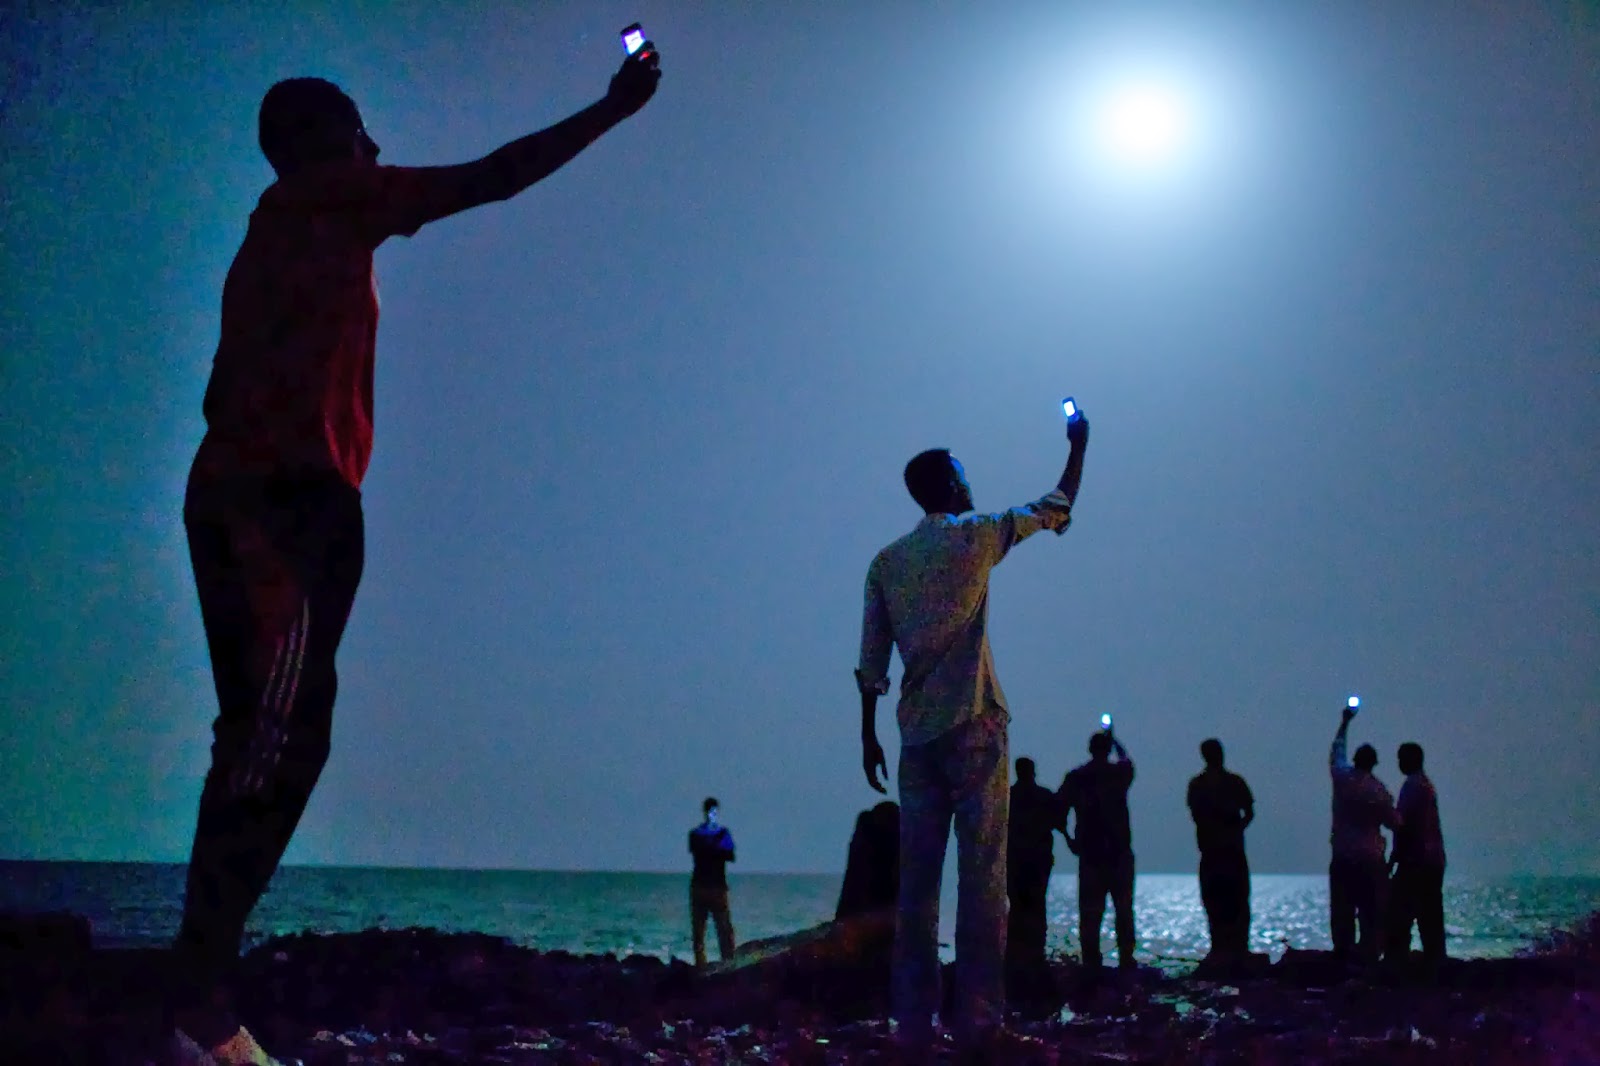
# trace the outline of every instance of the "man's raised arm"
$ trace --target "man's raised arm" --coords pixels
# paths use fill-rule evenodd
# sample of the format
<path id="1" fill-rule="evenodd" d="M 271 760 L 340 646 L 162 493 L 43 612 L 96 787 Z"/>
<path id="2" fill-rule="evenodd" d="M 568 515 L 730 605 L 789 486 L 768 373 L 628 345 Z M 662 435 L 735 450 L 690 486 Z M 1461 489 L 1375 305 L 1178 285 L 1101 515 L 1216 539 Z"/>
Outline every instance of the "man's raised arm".
<path id="1" fill-rule="evenodd" d="M 1089 431 L 1088 420 L 1080 415 L 1077 419 L 1068 422 L 1067 433 L 1069 444 L 1069 454 L 1067 462 L 1057 486 L 1057 491 L 1064 495 L 1069 506 L 1075 503 L 1082 477 L 1083 463 Z"/>
<path id="2" fill-rule="evenodd" d="M 448 166 L 388 169 L 398 174 L 385 201 L 378 206 L 377 239 L 393 234 L 410 234 L 429 222 L 481 205 L 513 197 L 565 165 L 605 133 L 638 111 L 652 98 L 661 76 L 656 51 L 629 56 L 611 80 L 606 94 L 601 99 L 556 124 L 508 143 L 476 161 Z"/>
<path id="3" fill-rule="evenodd" d="M 1329 757 L 1330 772 L 1334 774 L 1344 773 L 1352 768 L 1347 755 L 1347 738 L 1348 728 L 1354 716 L 1353 711 L 1347 708 L 1343 712 L 1340 726 L 1331 745 Z"/>

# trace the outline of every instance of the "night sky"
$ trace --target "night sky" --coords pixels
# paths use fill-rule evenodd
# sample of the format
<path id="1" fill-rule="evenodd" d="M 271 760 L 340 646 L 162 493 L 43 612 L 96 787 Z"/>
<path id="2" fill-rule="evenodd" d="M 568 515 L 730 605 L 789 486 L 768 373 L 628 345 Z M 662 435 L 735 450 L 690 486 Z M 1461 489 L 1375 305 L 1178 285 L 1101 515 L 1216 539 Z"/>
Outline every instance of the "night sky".
<path id="1" fill-rule="evenodd" d="M 227 268 L 270 172 L 254 141 L 259 97 L 277 78 L 317 73 L 348 89 L 391 164 L 471 159 L 597 99 L 621 56 L 615 30 L 640 18 L 662 48 L 665 80 L 651 105 L 541 186 L 382 247 L 376 455 L 365 485 L 368 567 L 341 656 L 333 754 L 288 862 L 677 871 L 703 795 L 720 796 L 746 871 L 840 871 L 854 814 L 876 799 L 861 774 L 854 681 L 863 574 L 874 552 L 918 521 L 899 474 L 915 451 L 945 445 L 965 462 L 980 509 L 1020 504 L 1051 489 L 1066 455 L 1058 399 L 1075 393 L 1095 427 L 1073 529 L 1020 546 L 992 580 L 992 644 L 1013 714 L 1011 742 L 1054 785 L 1108 710 L 1138 765 L 1132 824 L 1142 871 L 1192 870 L 1195 844 L 1182 797 L 1203 737 L 1218 735 L 1259 800 L 1250 857 L 1257 872 L 1314 872 L 1327 864 L 1327 748 L 1347 692 L 1366 700 L 1351 739 L 1376 743 L 1389 787 L 1400 741 L 1425 745 L 1455 872 L 1600 872 L 1600 20 L 1591 4 L 1457 4 L 1197 5 L 569 4 L 91 5 L 25 4 L 2 15 L 6 81 L 0 113 L 0 431 L 7 513 L 0 550 L 0 857 L 182 860 L 187 853 L 215 703 L 180 517 Z M 1095 102 L 1127 76 L 1180 83 L 1191 122 L 1169 158 L 1137 164 L 1097 140 Z M 878 712 L 892 768 L 897 747 L 891 699 Z"/>

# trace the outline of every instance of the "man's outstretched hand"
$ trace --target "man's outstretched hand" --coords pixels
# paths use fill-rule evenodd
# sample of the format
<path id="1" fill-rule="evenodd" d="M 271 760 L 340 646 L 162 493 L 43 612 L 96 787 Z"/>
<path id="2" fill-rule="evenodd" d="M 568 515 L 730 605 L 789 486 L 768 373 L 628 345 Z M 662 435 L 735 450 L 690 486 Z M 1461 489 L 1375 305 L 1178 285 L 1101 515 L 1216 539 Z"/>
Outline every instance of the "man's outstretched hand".
<path id="1" fill-rule="evenodd" d="M 1089 434 L 1089 424 L 1086 418 L 1080 412 L 1080 416 L 1067 422 L 1067 438 L 1070 445 L 1079 449 L 1085 445 Z"/>
<path id="2" fill-rule="evenodd" d="M 879 774 L 886 782 L 888 773 L 884 750 L 875 737 L 863 737 L 863 768 L 868 781 L 872 788 L 883 794 L 887 794 L 887 790 L 879 778 Z"/>
<path id="3" fill-rule="evenodd" d="M 617 108 L 623 117 L 631 116 L 641 109 L 653 96 L 661 77 L 658 51 L 651 45 L 626 58 L 617 72 L 611 79 L 606 96 L 607 101 Z"/>

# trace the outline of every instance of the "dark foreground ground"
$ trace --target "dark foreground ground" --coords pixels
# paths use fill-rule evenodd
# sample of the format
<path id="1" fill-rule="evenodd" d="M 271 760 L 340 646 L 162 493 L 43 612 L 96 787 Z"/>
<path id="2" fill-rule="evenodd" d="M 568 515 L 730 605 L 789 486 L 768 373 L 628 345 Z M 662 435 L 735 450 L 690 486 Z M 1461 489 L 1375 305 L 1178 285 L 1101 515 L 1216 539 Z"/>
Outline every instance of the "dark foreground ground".
<path id="1" fill-rule="evenodd" d="M 492 937 L 415 930 L 296 936 L 265 943 L 246 957 L 238 988 L 240 1013 L 270 1050 L 315 1066 L 338 1063 L 830 1063 L 892 1061 L 886 1024 L 882 928 L 824 929 L 742 949 L 734 964 L 697 975 L 686 963 L 535 952 Z M 1600 1063 L 1600 920 L 1599 914 L 1579 930 L 1555 936 L 1539 951 L 1522 958 L 1455 962 L 1437 974 L 1346 975 L 1319 952 L 1293 952 L 1252 976 L 1217 979 L 1148 972 L 1087 987 L 1082 973 L 1063 961 L 1053 971 L 1059 992 L 1037 1003 L 1012 1026 L 1020 1038 L 998 1060 L 1021 1063 L 1422 1063 L 1596 1066 Z M 159 1061 L 161 952 L 94 950 L 82 922 L 21 923 L 0 918 L 0 1063 L 138 1063 Z M 956 1062 L 955 1048 L 941 1047 L 934 1058 Z"/>

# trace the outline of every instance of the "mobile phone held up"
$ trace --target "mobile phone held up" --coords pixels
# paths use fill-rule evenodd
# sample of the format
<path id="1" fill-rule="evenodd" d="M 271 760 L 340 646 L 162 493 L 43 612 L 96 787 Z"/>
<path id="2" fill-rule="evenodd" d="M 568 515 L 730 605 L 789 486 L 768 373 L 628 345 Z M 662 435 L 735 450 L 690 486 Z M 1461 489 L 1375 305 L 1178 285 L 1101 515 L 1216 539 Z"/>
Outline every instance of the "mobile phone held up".
<path id="1" fill-rule="evenodd" d="M 1352 695 L 1347 700 L 1347 708 L 1352 714 L 1359 711 L 1361 704 L 1360 696 Z"/>
<path id="2" fill-rule="evenodd" d="M 1073 397 L 1068 397 L 1062 400 L 1062 409 L 1064 417 L 1068 423 L 1074 423 L 1082 418 L 1081 411 Z"/>
<path id="3" fill-rule="evenodd" d="M 641 24 L 636 22 L 623 29 L 620 33 L 621 42 L 626 54 L 631 57 L 636 55 L 646 59 L 653 53 L 654 47 L 648 40 Z"/>
<path id="4" fill-rule="evenodd" d="M 1100 723 L 1103 730 L 1110 731 L 1112 724 L 1112 716 L 1108 713 L 1103 713 L 1100 718 Z"/>

